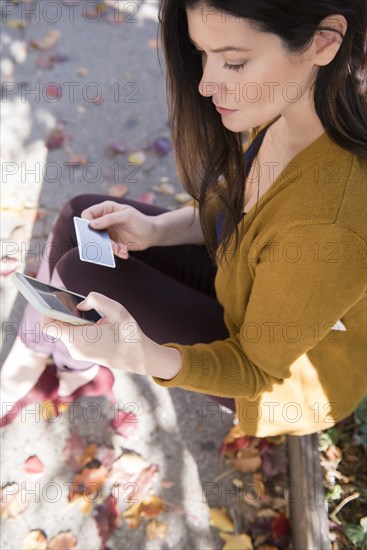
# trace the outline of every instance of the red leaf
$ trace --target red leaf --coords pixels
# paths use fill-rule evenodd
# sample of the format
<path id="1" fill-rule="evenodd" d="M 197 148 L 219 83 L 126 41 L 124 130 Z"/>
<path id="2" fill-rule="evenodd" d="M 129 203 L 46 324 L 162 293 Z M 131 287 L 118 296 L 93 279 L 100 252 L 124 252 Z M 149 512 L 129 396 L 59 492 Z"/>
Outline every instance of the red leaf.
<path id="1" fill-rule="evenodd" d="M 96 506 L 93 516 L 96 522 L 97 527 L 102 543 L 101 550 L 105 550 L 106 546 L 105 544 L 108 539 L 113 533 L 120 523 L 118 520 L 119 514 L 118 503 L 115 497 L 111 493 L 104 501 L 101 505 Z"/>
<path id="2" fill-rule="evenodd" d="M 77 433 L 73 431 L 70 436 L 67 440 L 66 445 L 63 450 L 63 458 L 70 469 L 76 472 L 80 470 L 82 466 L 82 457 L 83 459 L 85 449 L 87 445 L 86 440 L 80 437 Z"/>
<path id="3" fill-rule="evenodd" d="M 39 478 L 41 473 L 41 476 L 44 470 L 44 466 L 40 459 L 35 455 L 32 455 L 25 461 L 24 466 L 24 472 L 30 475 L 32 475 Z"/>
<path id="4" fill-rule="evenodd" d="M 60 85 L 56 84 L 49 84 L 46 88 L 46 92 L 47 98 L 53 98 L 51 99 L 61 98 L 62 94 L 62 89 Z"/>
<path id="5" fill-rule="evenodd" d="M 46 147 L 51 150 L 63 147 L 68 141 L 72 139 L 72 135 L 64 132 L 61 128 L 56 128 L 49 133 L 46 139 Z"/>
<path id="6" fill-rule="evenodd" d="M 124 411 L 119 411 L 114 417 L 111 421 L 111 425 L 114 430 L 125 438 L 129 437 L 136 429 L 138 421 L 137 417 L 133 413 L 129 413 Z"/>
<path id="7" fill-rule="evenodd" d="M 272 534 L 275 540 L 279 539 L 283 536 L 285 536 L 289 534 L 290 530 L 289 521 L 286 515 L 284 514 L 280 514 L 280 515 L 273 519 L 272 522 Z"/>
<path id="8" fill-rule="evenodd" d="M 117 197 L 121 197 L 125 196 L 128 193 L 129 189 L 127 185 L 125 184 L 116 184 L 109 187 L 108 192 L 109 195 Z"/>

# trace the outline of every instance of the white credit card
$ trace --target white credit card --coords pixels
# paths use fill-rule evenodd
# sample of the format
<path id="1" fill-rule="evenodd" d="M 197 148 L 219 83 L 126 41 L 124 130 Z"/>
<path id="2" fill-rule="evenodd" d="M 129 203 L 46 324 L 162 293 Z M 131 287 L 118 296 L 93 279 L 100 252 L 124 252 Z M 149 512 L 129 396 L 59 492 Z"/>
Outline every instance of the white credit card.
<path id="1" fill-rule="evenodd" d="M 76 234 L 80 260 L 108 267 L 116 268 L 116 265 L 114 255 L 113 256 L 112 244 L 109 236 L 107 230 L 96 230 L 89 227 L 90 220 L 86 220 L 78 217 L 73 217 Z"/>

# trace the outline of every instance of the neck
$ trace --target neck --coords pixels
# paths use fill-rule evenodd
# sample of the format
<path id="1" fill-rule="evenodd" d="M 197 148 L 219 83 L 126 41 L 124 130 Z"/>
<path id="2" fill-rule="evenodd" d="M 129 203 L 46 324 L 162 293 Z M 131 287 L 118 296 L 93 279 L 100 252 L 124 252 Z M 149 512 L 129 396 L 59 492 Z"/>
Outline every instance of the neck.
<path id="1" fill-rule="evenodd" d="M 324 129 L 316 113 L 313 102 L 307 101 L 303 97 L 299 103 L 290 105 L 288 109 L 284 111 L 280 117 L 269 129 L 269 138 L 275 146 L 276 143 L 283 152 L 287 152 L 289 155 L 293 156 L 315 141 L 324 133 Z"/>

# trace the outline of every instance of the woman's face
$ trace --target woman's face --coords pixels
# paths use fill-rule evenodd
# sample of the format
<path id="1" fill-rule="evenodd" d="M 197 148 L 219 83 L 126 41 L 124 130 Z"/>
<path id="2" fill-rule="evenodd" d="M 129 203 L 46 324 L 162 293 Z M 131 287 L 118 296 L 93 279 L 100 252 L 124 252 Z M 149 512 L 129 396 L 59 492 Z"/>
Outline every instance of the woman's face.
<path id="1" fill-rule="evenodd" d="M 231 111 L 220 112 L 224 126 L 234 132 L 241 132 L 265 123 L 280 115 L 294 116 L 310 105 L 309 92 L 316 75 L 316 68 L 308 52 L 294 55 L 289 54 L 282 45 L 281 40 L 276 35 L 258 31 L 247 21 L 204 6 L 187 10 L 189 37 L 195 44 L 196 48 L 201 51 L 203 72 L 198 91 L 204 96 L 210 97 L 215 105 Z M 212 52 L 226 47 L 239 48 L 238 52 L 234 50 Z"/>

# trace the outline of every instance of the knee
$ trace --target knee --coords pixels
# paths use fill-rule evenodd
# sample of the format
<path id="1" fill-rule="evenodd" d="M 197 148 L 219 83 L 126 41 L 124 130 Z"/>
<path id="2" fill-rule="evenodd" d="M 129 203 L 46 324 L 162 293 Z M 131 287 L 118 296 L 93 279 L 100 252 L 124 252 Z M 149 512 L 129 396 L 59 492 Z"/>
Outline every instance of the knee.
<path id="1" fill-rule="evenodd" d="M 80 194 L 72 198 L 63 205 L 60 212 L 60 216 L 64 218 L 71 218 L 75 216 L 80 217 L 82 211 L 98 201 L 98 196 L 91 194 Z"/>

